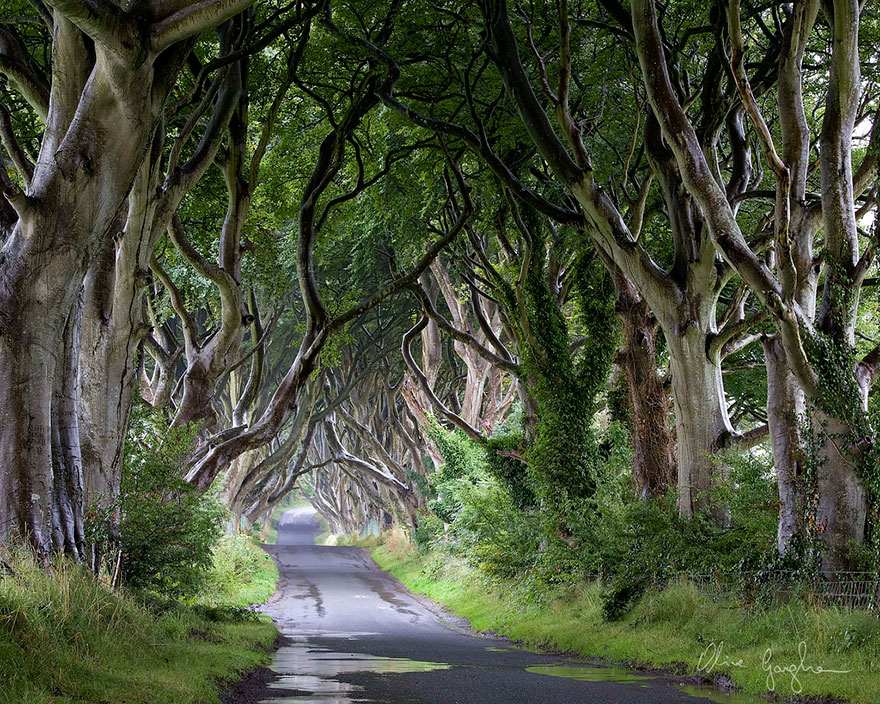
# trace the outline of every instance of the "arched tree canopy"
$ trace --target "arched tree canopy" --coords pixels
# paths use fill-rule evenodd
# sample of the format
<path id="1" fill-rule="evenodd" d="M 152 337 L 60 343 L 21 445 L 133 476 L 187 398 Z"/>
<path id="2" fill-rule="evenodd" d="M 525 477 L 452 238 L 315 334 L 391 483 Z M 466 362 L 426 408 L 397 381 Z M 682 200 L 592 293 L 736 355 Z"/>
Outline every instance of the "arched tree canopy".
<path id="1" fill-rule="evenodd" d="M 0 22 L 0 538 L 22 535 L 38 550 L 86 555 L 85 508 L 112 505 L 120 489 L 131 404 L 145 402 L 170 428 L 191 427 L 197 440 L 181 472 L 201 492 L 215 484 L 236 517 L 264 518 L 299 481 L 335 527 L 348 530 L 376 520 L 417 526 L 426 516 L 452 518 L 446 482 L 474 474 L 458 467 L 473 451 L 523 515 L 539 514 L 541 530 L 577 551 L 586 523 L 602 520 L 611 457 L 628 456 L 627 495 L 636 503 L 674 494 L 678 515 L 727 527 L 738 514 L 724 488 L 736 483 L 736 456 L 765 460 L 777 495 L 775 554 L 810 544 L 827 571 L 855 566 L 877 550 L 878 469 L 874 384 L 880 364 L 876 316 L 878 23 L 868 3 L 846 0 L 792 2 L 507 2 L 166 0 L 6 0 Z"/>

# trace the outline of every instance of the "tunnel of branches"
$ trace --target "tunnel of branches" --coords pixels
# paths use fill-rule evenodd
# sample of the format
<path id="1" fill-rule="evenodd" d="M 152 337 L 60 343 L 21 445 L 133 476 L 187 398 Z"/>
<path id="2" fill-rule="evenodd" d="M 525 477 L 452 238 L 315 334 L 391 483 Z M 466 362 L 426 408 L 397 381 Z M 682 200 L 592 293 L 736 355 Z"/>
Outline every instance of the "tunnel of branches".
<path id="1" fill-rule="evenodd" d="M 596 527 L 649 505 L 677 526 L 708 525 L 719 534 L 740 529 L 745 503 L 771 524 L 766 550 L 781 559 L 818 555 L 824 571 L 876 567 L 878 538 L 877 373 L 880 364 L 876 248 L 880 22 L 873 2 L 801 0 L 795 2 L 602 0 L 432 2 L 387 0 L 214 1 L 2 0 L 0 9 L 0 540 L 26 539 L 37 551 L 94 560 L 90 529 L 126 519 L 114 506 L 129 474 L 162 448 L 188 486 L 220 496 L 235 529 L 265 524 L 295 490 L 307 497 L 335 533 L 396 526 L 414 536 L 465 520 L 512 521 L 541 534 L 533 549 L 585 554 Z"/>

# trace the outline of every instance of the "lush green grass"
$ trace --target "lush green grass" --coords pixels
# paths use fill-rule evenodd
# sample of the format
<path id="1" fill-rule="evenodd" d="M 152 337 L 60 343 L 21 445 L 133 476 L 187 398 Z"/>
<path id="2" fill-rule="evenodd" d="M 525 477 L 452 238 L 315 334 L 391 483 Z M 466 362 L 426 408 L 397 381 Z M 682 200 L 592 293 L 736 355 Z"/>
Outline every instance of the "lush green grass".
<path id="1" fill-rule="evenodd" d="M 532 646 L 541 646 L 643 666 L 674 669 L 678 673 L 715 675 L 726 674 L 747 692 L 762 693 L 769 691 L 765 657 L 770 668 L 795 666 L 796 681 L 790 673 L 775 672 L 774 691 L 784 697 L 794 697 L 799 683 L 803 695 L 833 696 L 862 704 L 880 703 L 880 619 L 870 613 L 815 607 L 803 601 L 792 601 L 781 606 L 748 608 L 726 599 L 709 598 L 690 583 L 682 582 L 645 595 L 622 621 L 608 622 L 602 618 L 601 585 L 590 583 L 553 585 L 537 594 L 532 584 L 492 581 L 468 565 L 446 554 L 423 555 L 397 544 L 378 547 L 372 554 L 382 568 L 392 573 L 413 591 L 427 595 L 469 620 L 476 630 L 489 630 Z M 824 668 L 827 672 L 813 673 L 800 670 L 799 643 L 805 643 L 804 667 Z M 712 653 L 724 645 L 713 669 Z M 851 671 L 846 674 L 829 673 L 830 669 Z"/>
<path id="2" fill-rule="evenodd" d="M 373 549 L 381 545 L 383 541 L 379 536 L 371 535 L 361 536 L 356 533 L 351 534 L 342 534 L 333 536 L 333 544 L 339 546 L 346 546 L 359 547 L 369 549 Z"/>
<path id="3" fill-rule="evenodd" d="M 211 606 L 226 606 L 243 607 L 264 602 L 274 591 L 279 576 L 277 566 L 270 556 L 245 535 L 224 536 L 215 552 L 214 565 L 208 576 L 207 584 L 198 598 L 198 602 Z"/>
<path id="4" fill-rule="evenodd" d="M 214 592 L 189 605 L 138 596 L 122 590 L 111 591 L 81 567 L 64 560 L 57 561 L 49 572 L 38 567 L 23 551 L 3 558 L 13 566 L 14 573 L 0 575 L 0 704 L 91 702 L 106 704 L 190 704 L 219 701 L 218 690 L 242 671 L 267 662 L 277 630 L 269 620 L 232 607 L 265 599 L 272 591 L 274 566 L 263 562 L 257 548 L 234 541 L 218 550 L 218 566 L 205 590 Z M 238 571 L 239 588 L 217 576 L 230 566 L 247 562 L 258 569 Z"/>

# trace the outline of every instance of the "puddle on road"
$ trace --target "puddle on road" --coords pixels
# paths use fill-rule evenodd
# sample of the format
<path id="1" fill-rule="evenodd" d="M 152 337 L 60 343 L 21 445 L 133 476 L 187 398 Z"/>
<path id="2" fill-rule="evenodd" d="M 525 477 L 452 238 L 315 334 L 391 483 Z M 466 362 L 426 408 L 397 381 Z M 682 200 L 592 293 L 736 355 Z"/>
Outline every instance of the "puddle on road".
<path id="1" fill-rule="evenodd" d="M 281 676 L 269 687 L 276 689 L 305 691 L 310 693 L 302 696 L 286 696 L 265 700 L 260 704 L 348 704 L 371 701 L 357 698 L 364 688 L 339 680 L 340 675 L 362 672 L 381 674 L 400 674 L 450 669 L 451 665 L 444 663 L 417 661 L 408 659 L 373 656 L 367 654 L 340 652 L 302 642 L 282 647 L 276 652 L 272 669 Z"/>
<path id="2" fill-rule="evenodd" d="M 701 697 L 722 704 L 766 704 L 768 699 L 738 692 L 725 692 L 709 685 L 677 685 L 678 689 L 687 694 L 694 697 Z"/>
<path id="3" fill-rule="evenodd" d="M 539 665 L 525 668 L 530 673 L 559 677 L 581 681 L 623 683 L 644 683 L 647 678 L 625 670 L 611 667 L 607 668 L 567 665 Z"/>
<path id="4" fill-rule="evenodd" d="M 409 608 L 412 604 L 401 599 L 399 594 L 390 590 L 387 581 L 382 578 L 367 578 L 366 581 L 374 593 L 384 602 L 390 605 L 396 612 L 413 617 L 414 622 L 418 620 L 419 614 Z"/>
<path id="5" fill-rule="evenodd" d="M 452 669 L 453 665 L 447 663 L 431 662 L 338 651 L 311 643 L 309 637 L 336 638 L 343 640 L 356 640 L 376 634 L 363 632 L 331 633 L 317 631 L 298 634 L 291 645 L 283 646 L 277 651 L 272 668 L 280 677 L 269 686 L 273 689 L 288 690 L 278 697 L 264 700 L 259 704 L 367 704 L 374 701 L 361 686 L 343 681 L 342 676 L 354 673 L 369 673 L 387 675 L 427 672 Z M 680 684 L 618 667 L 589 665 L 574 661 L 557 664 L 534 665 L 524 668 L 529 673 L 589 682 L 632 684 L 648 689 L 658 686 L 674 687 L 690 697 L 707 699 L 718 704 L 767 704 L 763 698 L 736 692 L 725 692 L 709 685 Z M 485 651 L 503 653 L 518 649 L 514 648 L 486 647 Z M 303 693 L 291 696 L 294 691 Z"/>
<path id="6" fill-rule="evenodd" d="M 611 666 L 601 667 L 572 664 L 544 665 L 526 667 L 527 672 L 582 681 L 630 684 L 637 684 L 648 689 L 655 684 L 669 684 L 689 696 L 707 699 L 720 704 L 766 704 L 766 699 L 760 697 L 739 692 L 725 692 L 710 685 L 680 684 L 659 680 L 653 676 Z"/>

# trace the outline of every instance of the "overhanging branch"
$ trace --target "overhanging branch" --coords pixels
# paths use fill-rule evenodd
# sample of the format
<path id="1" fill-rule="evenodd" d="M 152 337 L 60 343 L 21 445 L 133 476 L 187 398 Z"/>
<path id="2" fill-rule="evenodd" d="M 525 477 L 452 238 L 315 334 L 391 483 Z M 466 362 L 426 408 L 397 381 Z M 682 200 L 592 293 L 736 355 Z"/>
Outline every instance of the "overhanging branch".
<path id="1" fill-rule="evenodd" d="M 151 50 L 158 54 L 174 44 L 220 24 L 248 8 L 256 0 L 204 0 L 186 6 L 167 17 L 153 23 L 148 31 Z M 54 2 L 69 2 L 72 0 L 50 0 Z"/>

